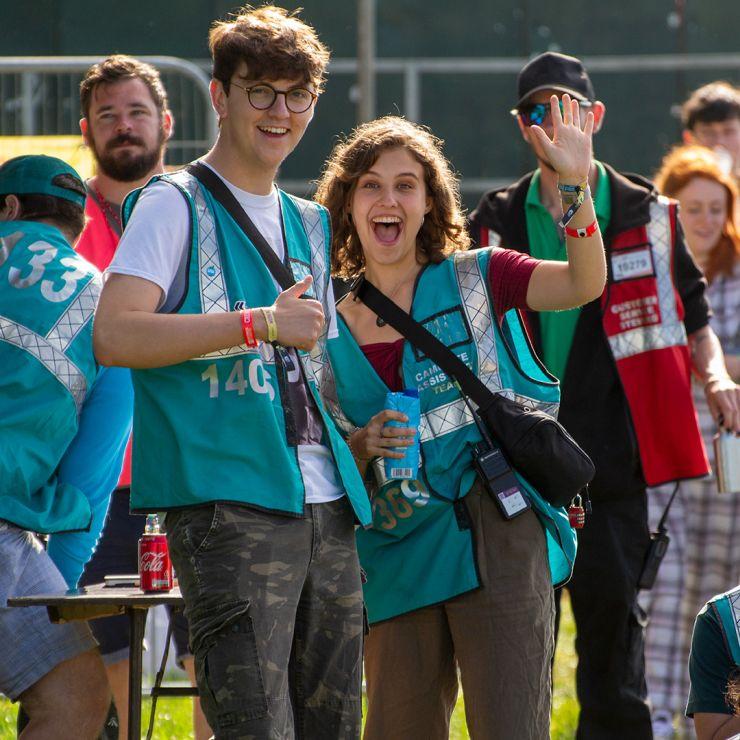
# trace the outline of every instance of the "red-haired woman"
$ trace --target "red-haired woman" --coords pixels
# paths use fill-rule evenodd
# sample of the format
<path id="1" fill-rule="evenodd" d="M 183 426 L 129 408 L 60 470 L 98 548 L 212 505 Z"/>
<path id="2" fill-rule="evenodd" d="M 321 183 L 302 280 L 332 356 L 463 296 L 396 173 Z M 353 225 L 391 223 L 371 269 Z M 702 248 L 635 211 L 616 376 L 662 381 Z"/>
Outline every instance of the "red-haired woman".
<path id="1" fill-rule="evenodd" d="M 654 709 L 653 721 L 655 736 L 671 736 L 674 715 L 683 712 L 689 687 L 687 666 L 695 614 L 713 594 L 726 591 L 740 583 L 740 497 L 718 495 L 716 478 L 709 478 L 683 482 L 670 509 L 667 523 L 671 543 L 654 588 L 645 594 L 650 621 L 646 637 L 646 666 L 649 692 Z M 713 310 L 712 326 L 722 345 L 728 370 L 736 382 L 740 377 L 740 241 L 736 220 L 738 189 L 733 179 L 723 171 L 712 151 L 701 146 L 680 146 L 667 154 L 655 179 L 656 185 L 662 193 L 679 201 L 680 217 L 687 243 L 697 264 L 702 268 L 709 284 L 707 295 Z M 701 386 L 694 383 L 694 399 L 710 459 L 713 455 L 712 437 L 716 429 Z M 667 486 L 649 492 L 650 524 L 655 526 L 663 513 L 673 487 Z"/>

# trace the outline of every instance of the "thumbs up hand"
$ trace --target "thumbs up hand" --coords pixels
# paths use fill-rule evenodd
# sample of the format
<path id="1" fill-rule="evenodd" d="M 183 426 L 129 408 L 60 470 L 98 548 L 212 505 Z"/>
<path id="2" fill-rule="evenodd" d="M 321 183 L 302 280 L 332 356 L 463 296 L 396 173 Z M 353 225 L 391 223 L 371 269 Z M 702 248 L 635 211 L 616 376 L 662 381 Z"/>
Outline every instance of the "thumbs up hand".
<path id="1" fill-rule="evenodd" d="M 309 351 L 313 348 L 321 334 L 325 319 L 322 305 L 319 301 L 308 298 L 302 298 L 303 294 L 310 288 L 313 278 L 309 275 L 286 290 L 280 293 L 273 306 L 278 334 L 277 340 L 281 345 L 294 347 L 302 350 Z"/>

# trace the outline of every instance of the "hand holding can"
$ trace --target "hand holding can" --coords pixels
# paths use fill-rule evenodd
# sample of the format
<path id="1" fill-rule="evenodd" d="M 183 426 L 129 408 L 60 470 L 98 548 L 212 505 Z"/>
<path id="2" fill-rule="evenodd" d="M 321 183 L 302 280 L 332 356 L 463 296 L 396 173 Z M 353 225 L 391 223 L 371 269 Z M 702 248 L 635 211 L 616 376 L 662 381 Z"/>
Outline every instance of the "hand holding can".
<path id="1" fill-rule="evenodd" d="M 402 458 L 394 458 L 386 457 L 384 461 L 386 477 L 393 479 L 408 479 L 413 480 L 417 479 L 420 460 L 420 449 L 418 428 L 420 423 L 420 401 L 418 391 L 414 389 L 407 389 L 402 392 L 388 392 L 386 399 L 385 408 L 401 412 L 408 417 L 408 422 L 404 423 L 392 420 L 386 422 L 384 427 L 413 427 L 417 429 L 414 439 L 414 444 L 409 446 L 391 448 L 396 452 L 404 454 Z"/>

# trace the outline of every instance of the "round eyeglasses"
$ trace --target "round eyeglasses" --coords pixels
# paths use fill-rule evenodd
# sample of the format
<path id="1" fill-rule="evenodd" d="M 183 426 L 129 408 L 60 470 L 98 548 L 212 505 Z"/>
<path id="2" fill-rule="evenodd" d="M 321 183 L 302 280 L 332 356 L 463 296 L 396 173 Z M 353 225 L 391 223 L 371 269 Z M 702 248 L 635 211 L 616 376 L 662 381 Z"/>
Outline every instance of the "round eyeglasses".
<path id="1" fill-rule="evenodd" d="M 512 110 L 511 113 L 514 116 L 519 116 L 525 126 L 541 125 L 550 114 L 550 102 L 545 103 L 537 103 L 521 106 Z M 592 105 L 591 101 L 583 100 L 585 101 L 578 100 L 580 108 L 587 108 Z M 561 98 L 558 102 L 561 114 L 563 113 L 563 103 Z"/>
<path id="2" fill-rule="evenodd" d="M 317 94 L 305 88 L 299 87 L 284 91 L 276 89 L 266 82 L 246 87 L 231 81 L 230 84 L 246 92 L 249 101 L 253 108 L 260 110 L 268 110 L 275 102 L 278 95 L 284 95 L 287 109 L 294 113 L 302 113 L 308 110 L 317 98 Z"/>

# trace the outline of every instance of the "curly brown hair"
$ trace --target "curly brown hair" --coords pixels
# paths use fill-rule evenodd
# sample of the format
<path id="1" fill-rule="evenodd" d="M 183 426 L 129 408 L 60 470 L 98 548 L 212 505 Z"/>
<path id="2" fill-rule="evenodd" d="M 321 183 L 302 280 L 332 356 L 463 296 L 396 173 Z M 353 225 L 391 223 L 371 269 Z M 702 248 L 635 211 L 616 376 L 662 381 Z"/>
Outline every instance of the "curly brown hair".
<path id="1" fill-rule="evenodd" d="M 255 9 L 247 4 L 228 20 L 214 22 L 209 35 L 209 46 L 213 61 L 213 78 L 221 81 L 228 95 L 231 78 L 242 61 L 246 63 L 248 78 L 252 80 L 265 79 L 269 80 L 298 78 L 305 83 L 312 83 L 317 93 L 321 92 L 330 55 L 329 50 L 319 39 L 314 29 L 296 16 L 299 11 L 291 12 L 269 4 Z"/>
<path id="2" fill-rule="evenodd" d="M 738 198 L 738 189 L 732 177 L 723 172 L 713 151 L 702 146 L 694 145 L 682 145 L 673 148 L 663 159 L 660 169 L 655 177 L 655 184 L 660 192 L 675 199 L 679 192 L 695 178 L 702 178 L 714 181 L 725 188 L 727 199 L 727 218 L 720 237 L 710 254 L 705 273 L 707 279 L 710 284 L 718 274 L 732 275 L 735 260 L 740 259 L 740 237 L 738 233 L 735 208 Z"/>
<path id="3" fill-rule="evenodd" d="M 438 264 L 455 251 L 468 249 L 470 243 L 460 202 L 459 182 L 443 152 L 443 141 L 432 134 L 428 129 L 397 116 L 387 116 L 356 127 L 350 135 L 336 145 L 328 159 L 318 185 L 315 199 L 329 210 L 332 228 L 331 261 L 332 274 L 345 278 L 354 278 L 363 271 L 365 262 L 361 243 L 350 217 L 350 204 L 359 178 L 370 169 L 384 151 L 400 147 L 406 149 L 423 167 L 426 190 L 432 204 L 417 237 L 417 256 L 423 260 Z"/>

